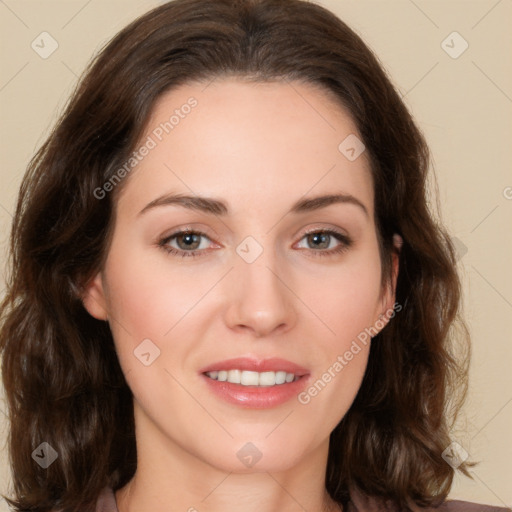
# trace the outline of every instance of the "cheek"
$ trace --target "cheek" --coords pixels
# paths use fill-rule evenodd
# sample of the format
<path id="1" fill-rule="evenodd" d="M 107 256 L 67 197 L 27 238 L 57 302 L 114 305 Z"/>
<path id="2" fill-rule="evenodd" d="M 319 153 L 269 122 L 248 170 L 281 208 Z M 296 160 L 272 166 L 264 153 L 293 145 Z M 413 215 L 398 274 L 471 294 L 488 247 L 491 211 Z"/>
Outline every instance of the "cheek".
<path id="1" fill-rule="evenodd" d="M 120 364 L 132 390 L 145 389 L 158 374 L 158 369 L 168 368 L 171 372 L 177 361 L 186 360 L 194 345 L 185 342 L 192 335 L 186 329 L 194 318 L 198 304 L 214 283 L 178 271 L 170 273 L 163 257 L 163 263 L 148 264 L 147 258 L 138 257 L 135 251 L 122 253 L 112 250 L 107 263 L 109 323 Z M 156 388 L 160 385 L 156 380 L 152 385 Z M 147 361 L 150 365 L 144 366 Z"/>
<path id="2" fill-rule="evenodd" d="M 116 320 L 136 339 L 148 337 L 149 338 L 162 339 L 173 327 L 190 313 L 214 283 L 214 274 L 210 279 L 199 279 L 197 273 L 184 272 L 176 268 L 174 272 L 169 272 L 169 266 L 164 257 L 155 262 L 148 262 L 147 258 L 137 257 L 136 253 L 123 258 L 112 251 L 110 263 L 107 268 L 109 296 L 109 309 Z"/>
<path id="3" fill-rule="evenodd" d="M 365 257 L 358 257 L 357 261 L 341 265 L 336 269 L 332 268 L 325 270 L 321 273 L 309 278 L 304 283 L 303 289 L 304 302 L 311 305 L 311 309 L 318 315 L 326 329 L 324 329 L 326 346 L 339 351 L 351 340 L 357 337 L 364 329 L 372 326 L 378 316 L 381 296 L 381 272 L 380 259 L 370 254 Z"/>
<path id="4" fill-rule="evenodd" d="M 313 305 L 325 328 L 321 328 L 324 335 L 316 337 L 316 348 L 314 356 L 316 370 L 307 389 L 299 398 L 299 402 L 315 416 L 326 418 L 332 429 L 349 408 L 358 391 L 365 372 L 370 348 L 372 329 L 380 312 L 381 282 L 381 267 L 379 258 L 373 252 L 366 255 L 360 254 L 357 261 L 350 265 L 341 266 L 334 272 L 330 270 L 328 275 L 316 276 L 314 281 L 318 283 L 329 283 L 323 288 L 308 286 L 309 292 L 305 301 Z"/>

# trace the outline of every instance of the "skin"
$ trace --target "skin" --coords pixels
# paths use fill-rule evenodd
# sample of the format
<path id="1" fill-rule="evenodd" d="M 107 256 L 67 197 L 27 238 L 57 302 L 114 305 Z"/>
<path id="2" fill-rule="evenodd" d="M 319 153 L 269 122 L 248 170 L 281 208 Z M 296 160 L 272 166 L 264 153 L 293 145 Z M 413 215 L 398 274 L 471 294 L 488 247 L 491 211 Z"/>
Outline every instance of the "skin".
<path id="1" fill-rule="evenodd" d="M 198 370 L 212 362 L 242 356 L 285 358 L 309 369 L 312 384 L 349 348 L 358 335 L 393 307 L 398 262 L 395 254 L 393 281 L 381 289 L 381 265 L 374 219 L 373 186 L 366 153 L 350 162 L 337 148 L 348 135 L 359 133 L 349 115 L 322 90 L 299 82 L 251 83 L 232 78 L 205 84 L 188 84 L 165 94 L 157 101 L 142 142 L 192 95 L 199 103 L 137 166 L 124 183 L 116 205 L 114 234 L 104 267 L 89 283 L 83 299 L 86 309 L 96 318 L 109 321 L 120 363 L 134 397 L 138 467 L 134 478 L 115 494 L 120 512 L 207 511 L 257 511 L 340 510 L 324 491 L 329 434 L 347 412 L 360 386 L 366 367 L 370 342 L 306 405 L 294 398 L 280 406 L 265 410 L 244 408 L 224 402 L 209 391 Z M 225 200 L 230 212 L 224 216 L 190 210 L 178 205 L 159 206 L 138 214 L 151 201 L 170 191 Z M 181 257 L 170 254 L 157 242 L 184 227 L 206 233 L 200 240 L 199 257 Z M 357 198 L 367 210 L 350 203 L 334 204 L 312 212 L 287 213 L 298 199 L 341 192 Z M 354 243 L 338 254 L 320 255 L 341 245 L 333 236 L 319 247 L 304 233 L 312 228 L 337 230 L 351 238 Z M 160 356 L 147 367 L 134 356 L 135 347 L 148 338 L 160 349 Z M 237 254 L 236 247 L 250 235 L 264 248 L 260 256 L 250 264 Z M 236 454 L 248 441 L 254 444 L 263 456 L 251 469 L 243 465 Z M 179 236 L 167 244 L 184 253 L 188 246 Z"/>

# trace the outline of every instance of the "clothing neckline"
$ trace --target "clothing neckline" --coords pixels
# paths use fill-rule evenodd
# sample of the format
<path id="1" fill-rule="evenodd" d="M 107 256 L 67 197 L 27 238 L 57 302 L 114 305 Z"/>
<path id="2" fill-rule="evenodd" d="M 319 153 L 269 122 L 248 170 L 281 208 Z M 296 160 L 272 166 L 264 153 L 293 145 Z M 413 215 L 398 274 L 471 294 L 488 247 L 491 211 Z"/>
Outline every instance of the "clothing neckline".
<path id="1" fill-rule="evenodd" d="M 345 508 L 343 508 L 343 512 L 399 512 L 398 508 L 394 506 L 389 502 L 380 501 L 366 496 L 361 493 L 355 492 L 350 494 L 350 500 Z M 424 509 L 424 512 L 512 512 L 512 509 L 498 506 L 486 505 L 472 502 L 457 500 L 447 500 L 439 507 L 434 509 L 430 508 Z M 112 488 L 105 486 L 101 492 L 98 498 L 95 512 L 119 512 L 115 492 Z"/>

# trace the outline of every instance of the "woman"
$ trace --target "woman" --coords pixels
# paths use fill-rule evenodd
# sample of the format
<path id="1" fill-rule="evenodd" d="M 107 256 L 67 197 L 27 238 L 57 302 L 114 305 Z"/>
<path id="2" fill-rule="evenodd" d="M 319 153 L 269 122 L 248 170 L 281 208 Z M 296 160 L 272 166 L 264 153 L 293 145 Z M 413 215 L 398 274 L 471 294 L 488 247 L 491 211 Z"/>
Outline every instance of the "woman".
<path id="1" fill-rule="evenodd" d="M 0 342 L 3 377 L 11 423 L 9 443 L 14 487 L 13 509 L 117 512 L 175 510 L 315 511 L 428 510 L 443 503 L 439 510 L 499 510 L 466 502 L 445 502 L 456 469 L 469 476 L 470 463 L 458 454 L 448 432 L 467 390 L 467 361 L 454 358 L 452 326 L 458 321 L 465 342 L 468 336 L 458 314 L 460 287 L 449 237 L 433 220 L 424 197 L 429 155 L 424 139 L 372 53 L 352 30 L 324 8 L 299 0 L 175 0 L 150 12 L 120 32 L 91 64 L 53 133 L 31 162 L 21 188 L 12 234 L 12 273 L 4 302 Z"/>

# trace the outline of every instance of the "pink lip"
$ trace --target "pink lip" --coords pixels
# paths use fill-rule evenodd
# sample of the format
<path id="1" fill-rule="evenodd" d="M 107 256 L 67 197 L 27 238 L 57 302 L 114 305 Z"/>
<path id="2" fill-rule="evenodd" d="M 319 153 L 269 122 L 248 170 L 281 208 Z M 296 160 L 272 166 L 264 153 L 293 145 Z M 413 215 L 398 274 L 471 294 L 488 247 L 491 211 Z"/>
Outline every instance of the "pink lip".
<path id="1" fill-rule="evenodd" d="M 284 403 L 297 396 L 306 386 L 309 375 L 308 370 L 287 360 L 274 358 L 259 360 L 253 358 L 243 357 L 213 363 L 200 370 L 201 375 L 210 391 L 228 403 L 234 404 L 244 408 L 263 409 L 275 407 Z M 207 377 L 206 372 L 232 369 L 261 372 L 268 371 L 284 371 L 294 374 L 300 378 L 293 382 L 268 387 L 250 386 L 244 386 L 223 381 L 218 381 Z"/>
<path id="2" fill-rule="evenodd" d="M 285 371 L 288 373 L 293 373 L 297 376 L 302 376 L 310 374 L 308 370 L 290 361 L 278 358 L 258 359 L 247 357 L 240 357 L 217 362 L 211 364 L 199 370 L 200 373 L 204 373 L 214 371 L 238 369 L 240 370 L 261 372 L 270 371 Z"/>

